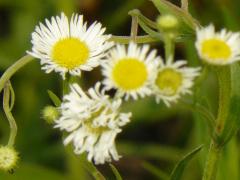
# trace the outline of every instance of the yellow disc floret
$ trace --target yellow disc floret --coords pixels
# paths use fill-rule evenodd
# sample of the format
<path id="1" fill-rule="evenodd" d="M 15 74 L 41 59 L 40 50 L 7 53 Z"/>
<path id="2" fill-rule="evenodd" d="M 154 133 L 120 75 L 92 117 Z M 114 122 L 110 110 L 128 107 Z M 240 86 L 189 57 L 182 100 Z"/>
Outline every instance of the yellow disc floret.
<path id="1" fill-rule="evenodd" d="M 112 73 L 113 79 L 114 81 L 117 85 L 118 86 L 124 90 L 128 91 L 137 89 L 141 87 L 146 82 L 148 75 L 147 69 L 145 64 L 137 59 L 131 58 L 125 58 L 118 61 L 113 68 Z"/>
<path id="2" fill-rule="evenodd" d="M 89 56 L 89 49 L 85 42 L 82 41 L 76 38 L 66 38 L 61 40 L 60 40 L 53 46 L 52 53 L 52 58 L 55 63 L 62 67 L 64 67 L 70 70 L 75 68 L 85 63 L 87 60 Z"/>
<path id="3" fill-rule="evenodd" d="M 18 160 L 18 153 L 11 147 L 3 146 L 1 147 L 0 148 L 0 169 L 6 171 L 10 171 L 15 168 Z"/>
<path id="4" fill-rule="evenodd" d="M 166 95 L 171 96 L 176 94 L 179 88 L 182 84 L 182 80 L 183 80 L 182 74 L 173 69 L 169 68 L 165 68 L 167 69 L 164 69 L 158 73 L 155 83 L 160 90 Z"/>
<path id="5" fill-rule="evenodd" d="M 209 40 L 205 40 L 202 44 L 202 54 L 206 57 L 213 60 L 225 60 L 227 61 L 231 56 L 231 50 L 228 44 L 222 40 L 216 39 L 207 39 Z"/>

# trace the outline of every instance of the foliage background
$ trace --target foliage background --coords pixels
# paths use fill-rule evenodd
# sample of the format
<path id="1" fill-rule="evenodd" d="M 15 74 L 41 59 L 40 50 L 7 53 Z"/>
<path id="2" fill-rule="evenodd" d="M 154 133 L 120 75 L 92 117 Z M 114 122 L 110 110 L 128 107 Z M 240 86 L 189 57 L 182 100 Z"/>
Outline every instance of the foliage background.
<path id="1" fill-rule="evenodd" d="M 162 104 L 157 105 L 152 98 L 125 103 L 124 110 L 133 112 L 132 122 L 125 128 L 118 138 L 117 145 L 119 151 L 123 156 L 119 162 L 113 162 L 125 179 L 160 179 L 149 170 L 148 162 L 160 169 L 168 175 L 176 163 L 184 154 L 200 144 L 204 144 L 204 148 L 198 156 L 185 171 L 183 179 L 195 180 L 200 179 L 210 137 L 208 133 L 206 123 L 197 112 L 193 112 L 180 103 L 169 109 Z M 71 147 L 65 148 L 62 144 L 62 136 L 60 132 L 44 122 L 41 116 L 41 110 L 46 105 L 51 103 L 45 90 L 51 89 L 60 96 L 61 84 L 61 78 L 53 73 L 49 76 L 41 71 L 38 59 L 20 71 L 12 80 L 16 95 L 16 101 L 14 112 L 19 128 L 16 147 L 20 154 L 21 160 L 14 174 L 0 172 L 0 179 L 13 180 L 60 180 L 64 179 L 73 180 L 92 179 L 85 169 L 81 160 L 71 152 Z M 138 7 L 145 16 L 155 20 L 159 13 L 149 0 L 144 0 L 18 0 L 0 0 L 0 69 L 1 73 L 31 48 L 31 33 L 38 22 L 55 15 L 63 11 L 70 16 L 73 12 L 82 13 L 90 23 L 96 20 L 101 21 L 109 33 L 116 35 L 129 35 L 131 19 L 128 15 L 128 11 Z M 204 26 L 212 22 L 218 27 L 224 27 L 234 30 L 239 30 L 240 8 L 240 1 L 236 0 L 191 0 L 190 5 L 190 11 Z M 239 173 L 238 141 L 233 140 L 224 151 L 221 164 L 224 160 L 225 168 L 221 169 L 217 179 L 225 179 L 238 180 Z M 217 94 L 216 87 L 216 79 L 213 74 L 209 74 L 199 81 L 194 89 L 196 95 L 186 99 L 197 98 L 200 93 L 202 98 L 197 100 L 202 101 L 208 98 L 210 108 L 216 111 Z M 185 43 L 177 44 L 177 59 L 187 58 L 191 66 L 195 66 L 199 63 L 192 40 Z M 81 84 L 86 88 L 92 85 L 97 80 L 101 80 L 100 70 L 96 69 L 91 73 L 84 73 Z M 3 113 L 0 113 L 0 136 L 1 144 L 5 144 L 8 137 L 9 127 Z M 108 165 L 104 165 L 97 168 L 109 179 L 115 179 Z M 159 54 L 163 55 L 162 43 L 154 43 L 153 47 L 158 48 Z M 174 0 L 173 3 L 179 5 L 179 1 Z"/>

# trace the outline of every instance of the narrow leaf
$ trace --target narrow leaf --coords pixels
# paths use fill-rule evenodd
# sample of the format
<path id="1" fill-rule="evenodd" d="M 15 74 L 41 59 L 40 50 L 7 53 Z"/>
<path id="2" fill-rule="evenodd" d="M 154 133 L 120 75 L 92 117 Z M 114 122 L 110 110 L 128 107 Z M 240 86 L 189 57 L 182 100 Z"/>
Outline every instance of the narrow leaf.
<path id="1" fill-rule="evenodd" d="M 122 178 L 119 172 L 115 167 L 114 165 L 110 164 L 110 166 L 116 178 L 116 180 L 122 180 Z"/>
<path id="2" fill-rule="evenodd" d="M 49 96 L 52 101 L 56 107 L 59 107 L 61 105 L 61 101 L 59 97 L 50 90 L 47 90 Z"/>
<path id="3" fill-rule="evenodd" d="M 184 170 L 187 165 L 194 156 L 202 149 L 203 145 L 202 145 L 198 147 L 188 154 L 181 160 L 178 163 L 175 167 L 171 174 L 170 180 L 180 180 L 182 176 Z"/>

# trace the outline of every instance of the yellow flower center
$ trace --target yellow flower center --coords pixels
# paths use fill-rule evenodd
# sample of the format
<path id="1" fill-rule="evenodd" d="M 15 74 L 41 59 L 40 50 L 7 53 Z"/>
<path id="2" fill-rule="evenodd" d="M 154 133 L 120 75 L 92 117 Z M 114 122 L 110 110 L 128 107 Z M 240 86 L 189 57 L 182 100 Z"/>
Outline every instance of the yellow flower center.
<path id="1" fill-rule="evenodd" d="M 183 78 L 181 73 L 178 72 L 173 69 L 169 68 L 166 68 L 159 72 L 157 76 L 156 82 L 155 82 L 159 89 L 166 95 L 171 96 L 176 94 L 178 90 L 182 83 Z"/>
<path id="2" fill-rule="evenodd" d="M 60 40 L 53 46 L 52 53 L 52 58 L 55 63 L 62 67 L 64 67 L 70 70 L 75 68 L 86 62 L 89 56 L 89 49 L 85 43 L 85 42 L 82 41 L 76 38 L 67 38 L 65 39 Z"/>
<path id="3" fill-rule="evenodd" d="M 205 40 L 202 44 L 202 53 L 207 57 L 214 60 L 220 60 L 218 59 L 227 60 L 230 58 L 231 54 L 231 50 L 228 44 L 222 40 L 216 39 L 208 39 L 210 40 Z"/>
<path id="4" fill-rule="evenodd" d="M 124 58 L 126 59 L 121 59 L 113 68 L 112 73 L 113 79 L 118 86 L 123 89 L 127 91 L 128 90 L 133 90 L 139 88 L 146 82 L 148 74 L 147 69 L 145 64 L 137 59 L 131 58 Z"/>

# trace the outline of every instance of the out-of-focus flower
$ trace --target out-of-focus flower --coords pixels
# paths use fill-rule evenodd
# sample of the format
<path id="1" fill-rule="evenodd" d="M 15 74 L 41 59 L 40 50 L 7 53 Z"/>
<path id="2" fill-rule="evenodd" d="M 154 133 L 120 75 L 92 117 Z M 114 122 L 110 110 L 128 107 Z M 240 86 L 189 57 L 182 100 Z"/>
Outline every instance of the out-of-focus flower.
<path id="1" fill-rule="evenodd" d="M 173 63 L 169 61 L 166 62 L 166 64 L 163 62 L 160 63 L 158 72 L 154 83 L 153 84 L 153 90 L 155 97 L 156 95 L 156 100 L 158 103 L 162 100 L 167 106 L 170 106 L 172 102 L 173 103 L 177 102 L 181 95 L 188 94 L 186 93 L 191 94 L 191 92 L 190 88 L 193 86 L 195 77 L 197 77 L 200 73 L 200 68 L 192 68 L 186 67 L 184 66 L 188 63 L 186 61 L 180 60 L 182 61 L 177 61 Z"/>
<path id="2" fill-rule="evenodd" d="M 5 171 L 9 171 L 13 170 L 16 166 L 19 158 L 17 153 L 14 148 L 6 146 L 1 146 L 0 149 L 0 169 Z"/>
<path id="3" fill-rule="evenodd" d="M 240 61 L 240 33 L 235 33 L 228 31 L 225 29 L 223 29 L 219 32 L 215 32 L 215 29 L 213 25 L 209 25 L 208 27 L 202 28 L 197 29 L 197 39 L 195 44 L 199 55 L 203 60 L 210 64 L 219 65 L 223 65 L 230 64 L 236 61 Z"/>

